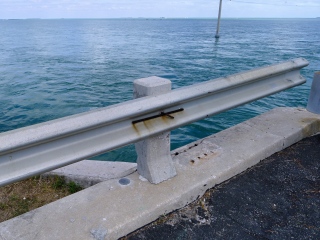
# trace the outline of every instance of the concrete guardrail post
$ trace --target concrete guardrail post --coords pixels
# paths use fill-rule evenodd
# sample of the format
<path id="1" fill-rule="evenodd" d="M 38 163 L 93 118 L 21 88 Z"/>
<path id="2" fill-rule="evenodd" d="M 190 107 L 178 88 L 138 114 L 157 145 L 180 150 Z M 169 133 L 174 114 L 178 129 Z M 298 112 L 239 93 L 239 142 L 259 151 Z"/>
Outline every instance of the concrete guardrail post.
<path id="1" fill-rule="evenodd" d="M 312 84 L 308 102 L 307 106 L 307 110 L 314 113 L 319 114 L 320 114 L 320 72 L 315 72 Z"/>
<path id="2" fill-rule="evenodd" d="M 137 165 L 138 173 L 145 178 L 150 182 L 156 184 L 169 179 L 176 175 L 176 171 L 170 153 L 170 132 L 168 131 L 141 141 L 135 144 L 136 151 L 138 156 L 137 159 Z M 165 93 L 171 91 L 171 81 L 166 79 L 153 76 L 153 77 L 138 79 L 134 81 L 134 98 L 138 98 L 146 96 L 157 95 Z"/>

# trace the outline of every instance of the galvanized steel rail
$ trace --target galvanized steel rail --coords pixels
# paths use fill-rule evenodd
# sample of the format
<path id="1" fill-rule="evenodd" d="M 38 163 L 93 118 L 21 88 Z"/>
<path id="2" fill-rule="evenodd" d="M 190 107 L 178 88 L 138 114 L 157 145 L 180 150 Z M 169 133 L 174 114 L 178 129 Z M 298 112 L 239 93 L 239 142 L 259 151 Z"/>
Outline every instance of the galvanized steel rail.
<path id="1" fill-rule="evenodd" d="M 304 83 L 305 79 L 300 74 L 300 69 L 308 65 L 307 60 L 300 58 L 286 62 L 232 75 L 177 89 L 161 95 L 144 97 L 88 112 L 67 117 L 7 132 L 0 133 L 0 186 L 4 185 L 52 170 L 135 142 L 160 133 L 164 131 L 168 131 L 235 107 Z"/>

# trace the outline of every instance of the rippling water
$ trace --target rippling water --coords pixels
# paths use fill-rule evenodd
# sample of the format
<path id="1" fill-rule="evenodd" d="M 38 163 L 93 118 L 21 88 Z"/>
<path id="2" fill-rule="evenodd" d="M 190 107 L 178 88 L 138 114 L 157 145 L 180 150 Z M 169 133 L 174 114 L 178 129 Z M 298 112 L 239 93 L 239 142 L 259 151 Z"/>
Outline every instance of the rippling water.
<path id="1" fill-rule="evenodd" d="M 301 72 L 307 79 L 307 83 L 303 85 L 178 129 L 172 132 L 172 149 L 222 130 L 278 106 L 305 106 L 314 72 L 320 69 L 320 19 L 221 20 L 221 37 L 218 41 L 214 39 L 216 20 L 190 20 L 180 19 L 169 20 L 124 19 L 110 20 L 103 20 L 0 20 L 0 84 L 0 132 L 2 132 L 125 101 L 132 98 L 132 83 L 135 79 L 155 75 L 170 79 L 174 88 L 193 84 L 265 65 L 272 64 L 298 57 L 305 57 L 311 64 Z M 119 161 L 135 161 L 134 146 L 129 146 L 95 158 Z"/>

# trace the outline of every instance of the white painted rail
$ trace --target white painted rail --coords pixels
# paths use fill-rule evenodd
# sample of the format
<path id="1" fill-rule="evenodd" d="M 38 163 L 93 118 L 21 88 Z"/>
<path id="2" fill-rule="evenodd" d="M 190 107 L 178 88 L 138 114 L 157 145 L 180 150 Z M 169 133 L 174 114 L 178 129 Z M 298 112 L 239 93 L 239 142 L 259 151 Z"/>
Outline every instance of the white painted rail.
<path id="1" fill-rule="evenodd" d="M 168 93 L 140 98 L 104 108 L 51 121 L 15 130 L 6 132 L 0 134 L 0 186 L 8 184 L 28 177 L 36 175 L 88 158 L 160 133 L 164 131 L 168 131 L 212 115 L 298 85 L 304 83 L 305 79 L 300 74 L 300 69 L 308 65 L 307 59 L 298 58 L 293 60 L 237 74 L 174 90 Z"/>

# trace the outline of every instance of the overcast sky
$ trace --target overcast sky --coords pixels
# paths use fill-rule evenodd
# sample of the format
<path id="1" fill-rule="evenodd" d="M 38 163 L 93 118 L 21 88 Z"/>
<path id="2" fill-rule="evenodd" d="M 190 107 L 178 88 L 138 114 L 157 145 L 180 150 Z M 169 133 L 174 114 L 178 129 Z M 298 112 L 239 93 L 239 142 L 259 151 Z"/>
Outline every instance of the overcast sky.
<path id="1" fill-rule="evenodd" d="M 0 19 L 19 18 L 107 18 L 130 17 L 156 17 L 197 18 L 217 18 L 218 12 L 219 0 L 0 0 Z M 222 18 L 253 18 L 309 18 L 320 17 L 320 0 L 223 0 L 222 13 Z"/>

